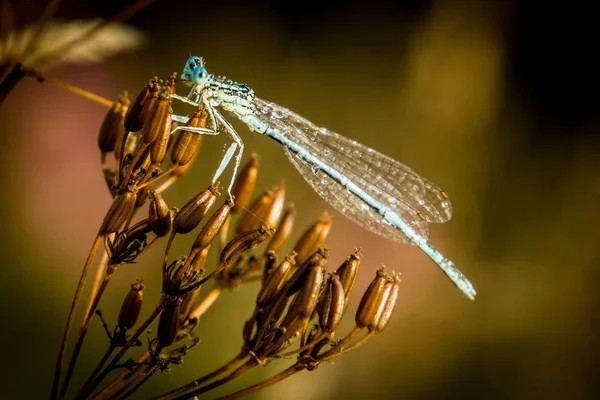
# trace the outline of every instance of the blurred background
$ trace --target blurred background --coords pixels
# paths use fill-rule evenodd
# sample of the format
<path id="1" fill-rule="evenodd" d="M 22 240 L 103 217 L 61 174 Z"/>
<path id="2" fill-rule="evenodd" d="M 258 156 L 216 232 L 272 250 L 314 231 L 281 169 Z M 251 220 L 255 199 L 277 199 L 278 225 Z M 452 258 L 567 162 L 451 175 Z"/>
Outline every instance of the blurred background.
<path id="1" fill-rule="evenodd" d="M 426 256 L 414 247 L 394 243 L 362 230 L 335 211 L 329 240 L 331 270 L 357 247 L 363 247 L 363 267 L 351 304 L 352 312 L 380 264 L 401 273 L 403 282 L 396 310 L 386 330 L 356 350 L 312 372 L 303 372 L 252 396 L 257 399 L 426 398 L 597 398 L 600 394 L 600 296 L 599 291 L 600 179 L 598 23 L 593 11 L 568 3 L 535 5 L 524 1 L 386 1 L 353 2 L 296 1 L 218 2 L 158 0 L 128 21 L 146 35 L 144 48 L 94 64 L 59 65 L 44 72 L 113 100 L 125 90 L 136 94 L 151 77 L 180 72 L 189 54 L 205 56 L 208 71 L 250 84 L 259 97 L 279 103 L 322 125 L 394 157 L 444 188 L 454 203 L 454 216 L 448 224 L 431 226 L 431 241 L 469 277 L 480 294 L 473 303 L 464 298 Z M 0 284 L 3 355 L 1 366 L 2 398 L 47 398 L 67 312 L 87 252 L 111 200 L 102 177 L 95 137 L 107 108 L 50 85 L 27 80 L 20 83 L 0 107 L 1 255 Z M 169 374 L 157 374 L 135 396 L 143 399 L 190 381 L 231 359 L 240 350 L 242 323 L 250 316 L 257 287 L 249 284 L 222 296 L 199 323 L 200 344 Z M 257 191 L 285 180 L 288 200 L 298 208 L 296 239 L 306 223 L 331 208 L 310 189 L 276 144 L 234 123 L 246 144 L 246 157 L 254 150 L 262 156 Z M 136 264 L 122 267 L 100 306 L 112 322 L 122 299 L 135 278 L 144 278 L 146 313 L 159 295 L 160 245 Z M 205 138 L 202 152 L 191 173 L 164 194 L 170 206 L 179 206 L 208 185 L 227 139 Z M 59 19 L 109 17 L 124 7 L 121 1 L 65 1 L 56 14 Z M 75 380 L 83 379 L 106 348 L 107 340 L 99 323 L 93 323 Z M 287 366 L 286 361 L 258 369 L 205 399 L 224 395 L 273 375 Z M 37 20 L 47 2 L 26 0 L 12 4 L 19 28 Z M 192 237 L 176 241 L 174 254 L 187 253 Z M 351 330 L 353 317 L 348 315 L 341 333 Z"/>

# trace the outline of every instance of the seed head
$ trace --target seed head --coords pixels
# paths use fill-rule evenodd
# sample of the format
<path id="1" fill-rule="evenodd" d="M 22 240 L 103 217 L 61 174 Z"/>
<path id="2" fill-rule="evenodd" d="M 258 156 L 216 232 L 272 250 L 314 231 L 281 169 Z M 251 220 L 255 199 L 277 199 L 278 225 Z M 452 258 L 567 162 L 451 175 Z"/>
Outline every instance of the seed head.
<path id="1" fill-rule="evenodd" d="M 118 318 L 118 326 L 128 329 L 131 329 L 136 323 L 140 313 L 142 304 L 144 285 L 139 281 L 132 285 L 122 304 Z"/>
<path id="2" fill-rule="evenodd" d="M 171 108 L 171 98 L 169 94 L 163 91 L 159 96 L 149 113 L 148 118 L 142 130 L 142 139 L 145 144 L 150 144 L 167 134 L 166 131 L 170 134 L 171 120 L 172 109 Z"/>
<path id="3" fill-rule="evenodd" d="M 165 307 L 162 311 L 159 320 L 157 332 L 158 341 L 161 348 L 165 348 L 172 344 L 177 336 L 180 318 L 181 300 L 177 298 L 168 301 Z"/>
<path id="4" fill-rule="evenodd" d="M 227 244 L 221 253 L 220 258 L 220 264 L 226 268 L 225 271 L 227 271 L 227 267 L 233 264 L 241 254 L 254 248 L 271 236 L 275 230 L 262 226 L 261 228 L 237 235 Z"/>
<path id="5" fill-rule="evenodd" d="M 331 217 L 327 212 L 323 212 L 316 222 L 307 229 L 297 243 L 294 249 L 298 254 L 297 259 L 296 257 L 298 263 L 302 263 L 318 249 L 324 245 L 331 227 Z"/>
<path id="6" fill-rule="evenodd" d="M 376 276 L 367 289 L 362 298 L 356 314 L 355 320 L 357 328 L 362 328 L 367 327 L 376 322 L 378 315 L 381 315 L 380 307 L 382 307 L 385 293 L 385 288 L 390 279 L 383 266 L 382 268 L 378 270 Z"/>
<path id="7" fill-rule="evenodd" d="M 113 202 L 104 219 L 101 227 L 99 231 L 99 235 L 107 235 L 118 231 L 128 220 L 135 207 L 138 189 L 134 186 L 129 185 L 126 189 L 121 192 L 114 198 Z"/>
<path id="8" fill-rule="evenodd" d="M 344 295 L 344 311 L 346 308 L 353 288 L 360 269 L 361 257 L 360 253 L 360 249 L 358 249 L 348 257 L 341 266 L 337 269 L 336 274 L 339 278 L 343 288 Z"/>
<path id="9" fill-rule="evenodd" d="M 184 234 L 189 232 L 198 226 L 201 221 L 206 215 L 216 200 L 219 195 L 218 187 L 210 186 L 201 192 L 185 204 L 177 214 L 174 219 L 173 224 L 173 228 L 177 233 Z"/>
<path id="10" fill-rule="evenodd" d="M 108 153 L 113 151 L 118 140 L 123 137 L 125 132 L 124 117 L 129 107 L 130 103 L 129 97 L 125 94 L 120 96 L 106 115 L 101 126 L 98 138 L 98 145 L 102 153 Z"/>
<path id="11" fill-rule="evenodd" d="M 156 236 L 161 237 L 166 235 L 170 232 L 172 225 L 172 217 L 171 212 L 166 202 L 163 198 L 161 194 L 153 191 L 148 194 L 150 195 L 149 218 L 149 225 Z"/>
<path id="12" fill-rule="evenodd" d="M 289 238 L 292 232 L 296 215 L 296 211 L 293 205 L 290 205 L 283 215 L 274 235 L 272 237 L 267 247 L 266 252 L 272 251 L 276 253 L 283 247 Z"/>
<path id="13" fill-rule="evenodd" d="M 197 133 L 185 130 L 180 130 L 174 143 L 171 153 L 171 162 L 179 167 L 187 165 L 189 163 L 195 158 L 199 151 L 203 136 Z M 186 126 L 193 127 L 198 127 L 205 128 L 207 121 L 207 114 L 204 109 L 197 110 L 186 124 Z"/>
<path id="14" fill-rule="evenodd" d="M 324 332 L 331 333 L 336 329 L 343 316 L 345 303 L 345 297 L 344 290 L 339 278 L 335 273 L 329 276 L 325 290 L 320 299 L 318 309 L 319 319 L 319 323 Z"/>
<path id="15" fill-rule="evenodd" d="M 279 296 L 285 284 L 287 277 L 295 263 L 295 259 L 296 253 L 293 252 L 285 258 L 283 262 L 272 271 L 269 274 L 259 292 L 256 302 L 259 307 L 264 307 L 275 302 Z"/>
<path id="16" fill-rule="evenodd" d="M 235 181 L 232 191 L 232 195 L 235 197 L 236 201 L 233 211 L 236 211 L 245 207 L 250 199 L 254 190 L 257 178 L 259 161 L 258 155 L 256 153 L 252 153 L 251 157 L 245 165 L 241 169 Z"/>
<path id="17" fill-rule="evenodd" d="M 392 282 L 387 282 L 385 290 L 386 295 L 384 297 L 382 306 L 374 322 L 369 325 L 369 329 L 374 331 L 381 332 L 386 327 L 388 322 L 395 307 L 398 295 L 400 283 L 401 282 L 400 277 L 396 275 Z"/>
<path id="18" fill-rule="evenodd" d="M 158 97 L 158 94 L 161 89 L 157 78 L 154 78 L 149 81 L 148 85 L 139 92 L 125 116 L 125 120 L 124 121 L 126 130 L 132 132 L 136 132 L 142 129 L 149 110 L 151 109 L 153 104 Z"/>
<path id="19" fill-rule="evenodd" d="M 193 248 L 203 249 L 208 247 L 217 235 L 221 229 L 228 217 L 233 205 L 228 199 L 210 218 L 206 224 L 204 225 L 192 247 Z"/>

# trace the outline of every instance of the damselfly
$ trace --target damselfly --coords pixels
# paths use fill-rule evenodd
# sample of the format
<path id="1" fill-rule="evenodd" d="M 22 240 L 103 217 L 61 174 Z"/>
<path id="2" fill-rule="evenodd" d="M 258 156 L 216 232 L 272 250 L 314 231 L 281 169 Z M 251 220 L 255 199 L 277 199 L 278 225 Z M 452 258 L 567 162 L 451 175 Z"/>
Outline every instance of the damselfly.
<path id="1" fill-rule="evenodd" d="M 447 195 L 442 189 L 399 162 L 358 143 L 314 124 L 286 108 L 257 98 L 250 86 L 215 76 L 207 72 L 202 58 L 194 56 L 187 60 L 181 79 L 192 83 L 192 88 L 187 98 L 174 94 L 173 98 L 197 106 L 204 106 L 208 113 L 212 128 L 194 128 L 200 134 L 216 135 L 223 132 L 234 140 L 226 152 L 213 178 L 213 184 L 234 157 L 234 178 L 240 164 L 243 151 L 243 142 L 232 126 L 221 114 L 218 108 L 225 110 L 246 124 L 250 130 L 269 137 L 282 145 L 288 158 L 317 193 L 335 208 L 362 227 L 392 240 L 417 246 L 436 263 L 451 280 L 468 298 L 473 299 L 477 293 L 467 278 L 441 253 L 429 243 L 429 224 L 446 222 L 452 217 L 452 205 Z M 188 117 L 175 115 L 173 119 L 180 122 L 187 122 Z M 227 189 L 230 194 L 233 179 Z"/>

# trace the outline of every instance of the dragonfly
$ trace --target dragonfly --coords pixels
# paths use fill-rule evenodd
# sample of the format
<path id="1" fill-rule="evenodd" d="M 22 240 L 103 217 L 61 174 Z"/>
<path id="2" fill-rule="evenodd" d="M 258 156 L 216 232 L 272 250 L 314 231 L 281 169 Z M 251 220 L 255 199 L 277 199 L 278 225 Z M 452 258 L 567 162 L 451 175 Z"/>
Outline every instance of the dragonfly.
<path id="1" fill-rule="evenodd" d="M 281 145 L 290 161 L 310 185 L 326 202 L 363 228 L 397 242 L 414 245 L 421 249 L 447 276 L 458 289 L 472 301 L 477 293 L 472 284 L 456 266 L 429 242 L 429 224 L 447 222 L 452 217 L 453 207 L 448 195 L 438 186 L 401 163 L 364 145 L 315 124 L 286 108 L 258 98 L 250 86 L 208 73 L 203 58 L 192 55 L 186 62 L 181 79 L 192 86 L 188 96 L 171 95 L 176 100 L 206 109 L 212 126 L 203 128 L 178 127 L 173 130 L 184 129 L 207 135 L 227 134 L 232 140 L 213 177 L 213 184 L 233 159 L 233 177 L 228 187 L 229 196 L 242 159 L 244 148 L 243 141 L 221 111 L 225 111 L 245 124 L 251 131 L 267 136 Z M 188 120 L 187 116 L 173 114 L 173 120 L 184 123 Z"/>

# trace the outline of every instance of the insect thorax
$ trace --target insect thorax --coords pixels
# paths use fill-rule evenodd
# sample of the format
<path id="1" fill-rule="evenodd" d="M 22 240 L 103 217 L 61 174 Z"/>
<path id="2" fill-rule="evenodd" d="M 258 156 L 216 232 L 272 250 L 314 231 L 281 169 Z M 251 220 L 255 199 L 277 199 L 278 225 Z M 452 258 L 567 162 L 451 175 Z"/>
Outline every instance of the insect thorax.
<path id="1" fill-rule="evenodd" d="M 241 115 L 245 115 L 251 113 L 254 108 L 253 101 L 255 97 L 253 89 L 249 85 L 237 83 L 230 80 L 218 78 L 214 77 L 208 85 L 208 89 L 211 94 L 211 97 L 225 110 Z"/>

